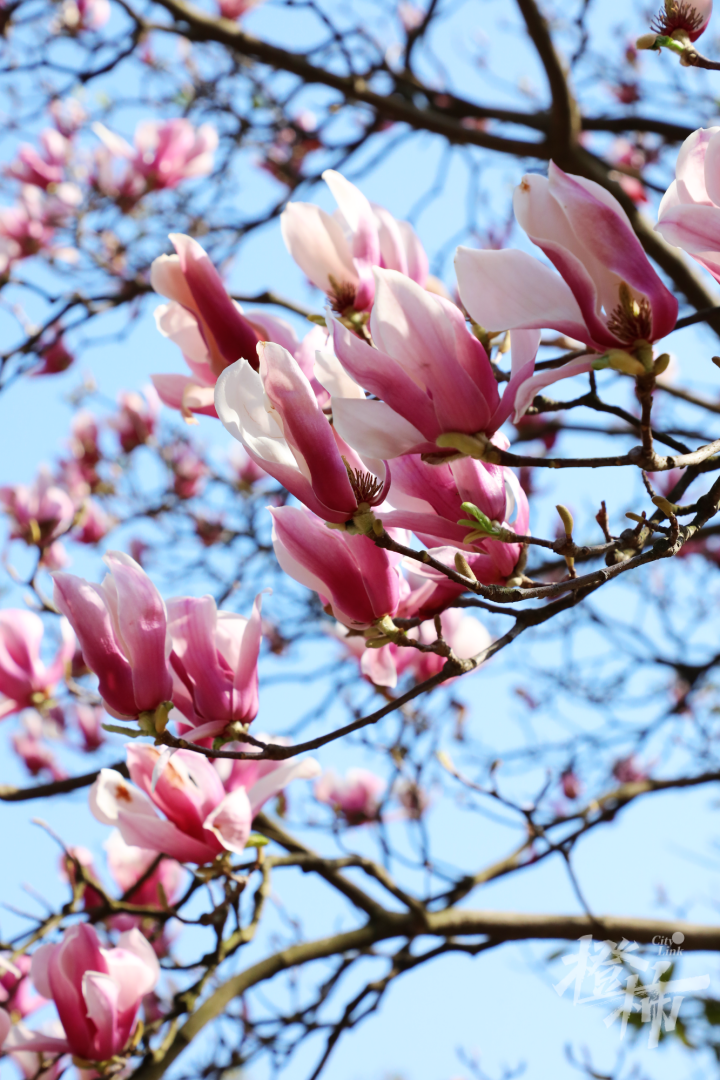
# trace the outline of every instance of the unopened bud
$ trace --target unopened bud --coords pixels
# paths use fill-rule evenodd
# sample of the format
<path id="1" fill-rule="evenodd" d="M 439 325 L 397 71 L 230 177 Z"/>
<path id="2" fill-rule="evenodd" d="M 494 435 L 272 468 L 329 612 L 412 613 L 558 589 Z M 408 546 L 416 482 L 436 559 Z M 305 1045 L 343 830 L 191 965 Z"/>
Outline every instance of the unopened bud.
<path id="1" fill-rule="evenodd" d="M 556 508 L 559 515 L 562 521 L 567 538 L 571 539 L 574 525 L 574 521 L 571 512 L 563 505 L 557 505 Z"/>
<path id="2" fill-rule="evenodd" d="M 458 573 L 475 582 L 477 579 L 465 556 L 461 551 L 457 551 L 454 557 L 455 567 Z"/>
<path id="3" fill-rule="evenodd" d="M 653 33 L 648 33 L 640 36 L 636 41 L 636 48 L 640 50 L 652 50 L 656 48 L 657 35 Z"/>
<path id="4" fill-rule="evenodd" d="M 667 517 L 673 517 L 677 509 L 677 506 L 664 497 L 659 495 L 657 495 L 652 497 L 652 501 Z"/>
<path id="5" fill-rule="evenodd" d="M 646 368 L 640 361 L 623 350 L 612 349 L 606 355 L 609 367 L 629 375 L 634 376 L 642 375 L 646 374 Z"/>
<path id="6" fill-rule="evenodd" d="M 670 354 L 664 353 L 655 360 L 653 367 L 653 374 L 656 376 L 663 373 L 669 366 L 671 359 Z"/>

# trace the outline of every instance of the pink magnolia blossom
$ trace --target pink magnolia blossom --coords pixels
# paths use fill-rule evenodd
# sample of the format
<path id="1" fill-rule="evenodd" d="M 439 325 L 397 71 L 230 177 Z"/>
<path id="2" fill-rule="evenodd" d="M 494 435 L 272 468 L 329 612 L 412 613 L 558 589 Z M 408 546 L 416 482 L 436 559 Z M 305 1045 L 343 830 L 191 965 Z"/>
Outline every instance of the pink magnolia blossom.
<path id="1" fill-rule="evenodd" d="M 568 768 L 562 774 L 560 778 L 562 790 L 566 798 L 573 800 L 579 798 L 583 790 L 583 785 L 576 773 L 572 768 Z"/>
<path id="2" fill-rule="evenodd" d="M 43 739 L 44 734 L 42 717 L 33 710 L 28 710 L 22 714 L 22 727 L 12 735 L 12 742 L 13 750 L 22 761 L 30 775 L 37 776 L 46 771 L 53 780 L 62 780 L 68 775 L 59 765 L 51 748 Z"/>
<path id="3" fill-rule="evenodd" d="M 20 148 L 17 159 L 8 166 L 5 171 L 7 175 L 23 183 L 36 186 L 46 191 L 62 183 L 65 179 L 65 171 L 72 149 L 71 144 L 65 136 L 53 128 L 46 128 L 39 135 L 42 152 L 38 152 L 31 144 L 23 144 Z"/>
<path id="4" fill-rule="evenodd" d="M 452 581 L 444 574 L 414 560 L 408 558 L 403 560 L 403 568 L 407 579 L 412 588 L 410 608 L 403 604 L 403 615 L 417 615 L 427 618 L 443 612 L 451 602 L 466 592 L 465 586 Z M 504 582 L 507 575 L 502 574 L 496 560 L 485 552 L 465 549 L 465 556 L 470 568 L 477 579 L 486 584 L 499 584 Z M 449 568 L 455 570 L 454 558 L 457 551 L 457 546 L 428 547 L 429 554 Z"/>
<path id="5" fill-rule="evenodd" d="M 370 771 L 362 768 L 352 768 L 347 771 L 345 778 L 341 778 L 332 770 L 326 771 L 318 780 L 314 786 L 314 796 L 317 801 L 328 805 L 351 826 L 362 825 L 377 820 L 382 796 L 387 786 L 384 780 Z"/>
<path id="6" fill-rule="evenodd" d="M 170 234 L 177 254 L 161 256 L 152 263 L 151 280 L 154 290 L 172 301 L 156 309 L 155 316 L 157 328 L 181 349 L 192 375 L 171 374 L 151 376 L 161 398 L 170 407 L 179 409 L 187 419 L 194 413 L 216 416 L 214 404 L 214 387 L 218 377 L 227 366 L 242 358 L 257 368 L 257 344 L 259 340 L 273 341 L 294 352 L 298 345 L 294 330 L 282 319 L 265 313 L 251 312 L 246 316 L 239 305 L 228 294 L 220 276 L 202 247 L 196 240 L 181 234 Z"/>
<path id="7" fill-rule="evenodd" d="M 218 611 L 213 597 L 171 599 L 168 603 L 168 628 L 172 643 L 171 663 L 174 683 L 173 702 L 194 729 L 195 738 L 220 735 L 230 723 L 248 724 L 255 718 L 259 707 L 257 666 L 261 640 L 261 595 L 255 599 L 250 618 L 227 611 Z"/>
<path id="8" fill-rule="evenodd" d="M 115 522 L 95 499 L 87 498 L 84 503 L 73 533 L 73 539 L 83 544 L 94 545 L 104 538 L 114 527 Z"/>
<path id="9" fill-rule="evenodd" d="M 204 461 L 190 444 L 182 440 L 178 440 L 163 449 L 163 457 L 173 473 L 173 490 L 180 499 L 187 499 L 192 498 L 201 493 L 210 470 Z"/>
<path id="10" fill-rule="evenodd" d="M 307 378 L 289 352 L 278 345 L 265 342 L 258 345 L 259 373 L 241 360 L 225 370 L 216 386 L 215 399 L 218 415 L 230 434 L 241 442 L 253 460 L 317 515 L 327 521 L 341 523 L 353 518 L 362 502 L 373 507 L 384 500 L 390 476 L 383 462 L 371 459 L 366 463 L 338 436 L 336 427 L 329 423 Z"/>
<path id="11" fill-rule="evenodd" d="M 79 703 L 75 707 L 75 717 L 83 742 L 83 750 L 88 753 L 93 753 L 105 742 L 105 735 L 101 727 L 106 715 L 102 707 Z"/>
<path id="12" fill-rule="evenodd" d="M 656 229 L 667 242 L 683 249 L 720 281 L 720 184 L 718 180 L 718 163 L 720 159 L 720 126 L 697 130 L 686 139 L 679 152 L 676 164 L 676 177 L 660 203 Z"/>
<path id="13" fill-rule="evenodd" d="M 712 12 L 713 0 L 666 0 L 653 21 L 653 28 L 658 34 L 668 36 L 687 36 L 690 42 L 695 42 L 708 26 Z"/>
<path id="14" fill-rule="evenodd" d="M 6 274 L 14 262 L 51 249 L 54 233 L 54 228 L 48 217 L 46 204 L 42 192 L 31 186 L 26 185 L 22 190 L 19 201 L 13 206 L 0 208 L 0 274 Z"/>
<path id="15" fill-rule="evenodd" d="M 261 4 L 264 0 L 217 0 L 217 4 L 220 16 L 227 19 L 236 20 L 241 18 L 251 10 Z"/>
<path id="16" fill-rule="evenodd" d="M 64 1040 L 29 1031 L 29 1038 L 13 1043 L 16 1048 L 54 1054 L 70 1053 L 86 1061 L 102 1062 L 122 1053 L 132 1033 L 143 995 L 155 988 L 160 974 L 158 961 L 150 945 L 136 928 L 119 936 L 117 948 L 102 949 L 95 930 L 89 924 L 80 924 L 67 929 L 59 945 L 42 945 L 32 956 L 31 975 L 36 988 L 43 996 L 54 1000 L 65 1034 Z"/>
<path id="17" fill-rule="evenodd" d="M 468 527 L 457 522 L 469 519 L 461 504 L 465 502 L 472 502 L 493 522 L 520 535 L 528 533 L 529 509 L 527 499 L 515 475 L 509 468 L 465 458 L 441 465 L 429 465 L 418 455 L 406 455 L 394 462 L 393 504 L 398 509 L 383 513 L 383 521 L 386 526 L 411 530 L 427 546 L 451 545 L 468 551 L 480 551 L 488 557 L 485 572 L 478 575 L 476 566 L 474 571 L 481 581 L 488 577 L 493 581 L 511 575 L 519 557 L 521 545 L 483 537 L 467 543 L 465 538 L 472 532 Z"/>
<path id="18" fill-rule="evenodd" d="M 394 270 L 425 286 L 428 276 L 428 260 L 419 240 L 409 223 L 396 220 L 384 207 L 372 205 L 356 187 L 335 170 L 327 170 L 322 174 L 340 209 L 333 217 L 312 203 L 290 202 L 281 217 L 282 234 L 288 251 L 312 283 L 328 295 L 334 309 L 342 313 L 349 310 L 363 311 L 372 307 L 375 289 L 372 271 L 375 266 Z"/>
<path id="19" fill-rule="evenodd" d="M 88 114 L 78 99 L 73 97 L 62 99 L 56 99 L 49 105 L 49 112 L 59 133 L 70 140 L 84 124 Z"/>
<path id="20" fill-rule="evenodd" d="M 28 544 L 46 548 L 69 529 L 73 522 L 75 514 L 75 505 L 67 493 L 55 484 L 48 470 L 42 467 L 34 484 L 29 486 L 21 484 L 0 487 L 0 502 L 13 523 L 10 535 L 11 539 L 22 539 Z"/>
<path id="21" fill-rule="evenodd" d="M 377 547 L 368 537 L 334 530 L 329 531 L 323 521 L 308 511 L 292 507 L 270 508 L 273 519 L 273 543 L 280 567 L 295 580 L 318 593 L 323 604 L 330 607 L 337 620 L 352 628 L 367 628 L 386 615 L 396 614 L 400 597 L 399 575 L 397 569 L 398 556 Z"/>
<path id="22" fill-rule="evenodd" d="M 43 362 L 41 366 L 34 371 L 35 376 L 57 374 L 66 371 L 73 363 L 75 358 L 66 345 L 60 332 L 47 344 L 40 349 L 39 356 Z"/>
<path id="23" fill-rule="evenodd" d="M 3 1045 L 4 1050 L 19 1069 L 25 1080 L 57 1080 L 68 1067 L 68 1058 L 64 1056 L 58 1057 L 47 1066 L 47 1058 L 40 1053 L 21 1049 L 15 1049 L 16 1045 L 20 1046 L 35 1034 L 21 1021 L 17 1021 L 13 1026 Z M 63 1027 L 58 1021 L 42 1024 L 38 1033 L 44 1036 L 63 1038 Z M 2 1045 L 2 1023 L 0 1017 L 0 1045 Z"/>
<path id="24" fill-rule="evenodd" d="M 183 872 L 179 863 L 172 859 L 162 859 L 153 873 L 135 889 L 134 887 L 144 875 L 156 857 L 155 853 L 144 848 L 128 845 L 122 837 L 119 831 L 114 831 L 104 844 L 109 869 L 115 883 L 122 894 L 126 894 L 129 902 L 143 906 L 155 906 L 163 910 L 165 906 L 164 896 L 170 904 L 174 902 L 183 879 Z"/>
<path id="25" fill-rule="evenodd" d="M 10 960 L 10 954 L 0 953 L 0 1004 L 3 1010 L 17 1018 L 24 1018 L 45 1003 L 43 997 L 33 992 L 33 987 L 30 977 L 31 957 L 26 955 L 17 956 L 14 960 Z"/>
<path id="26" fill-rule="evenodd" d="M 435 653 L 423 653 L 413 648 L 388 644 L 379 649 L 366 647 L 363 636 L 346 636 L 338 634 L 346 650 L 357 658 L 362 673 L 377 686 L 394 688 L 403 674 L 410 673 L 416 682 L 422 682 L 439 673 L 445 664 L 445 658 Z M 444 639 L 459 659 L 468 659 L 477 656 L 491 645 L 492 639 L 482 623 L 458 609 L 448 609 L 440 615 Z M 434 622 L 428 621 L 407 631 L 407 637 L 431 646 L 438 638 Z M 446 685 L 455 680 L 446 680 Z"/>
<path id="27" fill-rule="evenodd" d="M 74 627 L 87 665 L 98 677 L 100 693 L 108 712 L 119 718 L 135 718 L 145 712 L 153 712 L 172 696 L 172 680 L 167 661 L 169 650 L 166 609 L 160 594 L 140 566 L 127 554 L 109 551 L 103 559 L 111 571 L 99 586 L 67 573 L 57 573 L 54 577 L 54 596 L 56 605 Z"/>
<path id="28" fill-rule="evenodd" d="M 119 412 L 109 420 L 109 425 L 117 431 L 121 447 L 126 454 L 148 442 L 154 434 L 160 410 L 160 401 L 153 386 L 149 385 L 143 388 L 143 396 L 134 391 L 121 393 L 118 397 Z"/>
<path id="29" fill-rule="evenodd" d="M 335 357 L 327 351 L 318 352 L 316 359 L 317 376 L 332 396 L 333 422 L 340 436 L 360 453 L 387 460 L 408 453 L 437 453 L 436 439 L 443 433 L 493 434 L 511 414 L 518 386 L 532 374 L 539 338 L 537 331 L 517 332 L 513 347 L 512 376 L 501 400 L 496 379 L 483 345 L 468 331 L 464 317 L 453 303 L 420 287 L 410 279 L 392 270 L 375 269 L 375 301 L 369 322 L 375 349 L 333 319 Z M 381 400 L 366 397 L 364 390 Z"/>
<path id="30" fill-rule="evenodd" d="M 45 704 L 51 699 L 56 685 L 64 676 L 66 667 L 71 661 L 75 647 L 75 637 L 67 621 L 63 619 L 60 626 L 61 641 L 53 660 L 47 667 L 39 657 L 44 630 L 42 620 L 35 613 L 21 609 L 5 609 L 0 612 L 0 701 L 0 718 L 27 708 L 34 708 Z"/>
<path id="31" fill-rule="evenodd" d="M 640 782 L 649 778 L 649 768 L 640 764 L 634 755 L 630 754 L 623 758 L 617 760 L 612 767 L 612 775 L 622 784 Z"/>
<path id="32" fill-rule="evenodd" d="M 603 353 L 610 349 L 630 349 L 639 343 L 658 341 L 674 328 L 679 304 L 655 272 L 619 202 L 600 185 L 583 177 L 567 175 L 551 161 L 547 178 L 534 174 L 526 175 L 515 191 L 514 204 L 516 218 L 531 240 L 543 251 L 559 273 L 555 273 L 526 253 L 518 250 L 480 251 L 460 247 L 455 258 L 460 298 L 472 318 L 487 330 L 551 328 L 582 342 L 593 352 Z M 576 359 L 558 368 L 546 370 L 523 382 L 516 404 L 516 417 L 520 416 L 538 390 L 559 379 L 591 369 L 594 357 Z"/>
<path id="33" fill-rule="evenodd" d="M 117 772 L 105 768 L 101 771 L 90 792 L 90 810 L 100 822 L 117 827 L 126 843 L 170 856 L 179 862 L 206 863 L 227 851 L 239 854 L 244 850 L 251 828 L 252 818 L 269 798 L 278 793 L 293 779 L 316 775 L 319 767 L 313 758 L 289 760 L 248 787 L 241 786 L 227 793 L 217 771 L 209 761 L 194 751 L 177 751 L 170 760 L 161 761 L 159 751 L 148 745 L 128 745 L 127 750 L 128 769 L 134 788 Z"/>
<path id="34" fill-rule="evenodd" d="M 211 172 L 218 141 L 217 132 L 211 124 L 204 124 L 196 129 L 185 117 L 166 121 L 154 120 L 141 122 L 135 130 L 134 147 L 99 123 L 92 124 L 93 130 L 103 143 L 103 148 L 96 156 L 95 185 L 105 193 L 130 206 L 146 193 L 154 190 L 173 189 L 185 180 L 205 176 Z M 125 171 L 119 179 L 115 179 L 113 165 L 116 160 L 126 161 Z"/>

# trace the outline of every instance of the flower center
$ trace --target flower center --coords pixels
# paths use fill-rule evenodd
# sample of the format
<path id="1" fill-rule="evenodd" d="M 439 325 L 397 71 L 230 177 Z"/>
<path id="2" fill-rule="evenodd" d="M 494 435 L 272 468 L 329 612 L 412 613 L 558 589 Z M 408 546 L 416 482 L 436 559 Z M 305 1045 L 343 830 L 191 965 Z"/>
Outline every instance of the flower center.
<path id="1" fill-rule="evenodd" d="M 383 490 L 383 482 L 375 477 L 371 473 L 351 468 L 343 455 L 343 460 L 353 492 L 359 504 L 364 502 L 371 506 L 377 505 Z"/>
<path id="2" fill-rule="evenodd" d="M 634 298 L 628 285 L 623 281 L 619 287 L 619 303 L 609 316 L 607 320 L 607 328 L 612 333 L 624 344 L 632 344 L 639 340 L 651 341 L 652 329 L 652 312 L 650 304 L 646 297 Z"/>
<path id="3" fill-rule="evenodd" d="M 700 29 L 705 19 L 688 0 L 665 0 L 664 8 L 660 10 L 652 22 L 652 29 L 658 34 L 670 36 L 677 30 L 683 30 L 691 34 Z"/>

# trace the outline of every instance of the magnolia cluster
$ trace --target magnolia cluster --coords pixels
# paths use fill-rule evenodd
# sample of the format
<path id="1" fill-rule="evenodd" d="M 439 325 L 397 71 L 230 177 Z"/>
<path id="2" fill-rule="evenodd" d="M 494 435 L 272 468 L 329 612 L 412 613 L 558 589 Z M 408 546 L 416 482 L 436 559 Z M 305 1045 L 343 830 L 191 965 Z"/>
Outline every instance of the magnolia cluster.
<path id="1" fill-rule="evenodd" d="M 171 235 L 176 254 L 159 258 L 153 266 L 152 285 L 170 301 L 155 313 L 159 330 L 181 348 L 191 374 L 154 377 L 161 400 L 190 418 L 194 412 L 219 417 L 256 465 L 281 483 L 301 505 L 272 508 L 274 545 L 280 565 L 292 577 L 317 592 L 324 607 L 346 628 L 345 644 L 376 684 L 391 686 L 409 665 L 419 677 L 435 674 L 443 659 L 402 642 L 392 633 L 392 618 L 422 620 L 445 611 L 442 632 L 460 658 L 480 655 L 488 644 L 477 622 L 446 610 L 464 587 L 416 563 L 406 564 L 377 542 L 386 533 L 401 541 L 409 531 L 444 565 L 465 565 L 482 584 L 504 583 L 513 575 L 529 524 L 528 501 L 513 472 L 500 464 L 498 452 L 509 445 L 500 428 L 510 417 L 519 422 L 539 390 L 559 379 L 608 365 L 633 374 L 661 368 L 664 358 L 654 361 L 652 345 L 674 328 L 678 304 L 651 266 L 619 203 L 596 183 L 568 175 L 551 163 L 548 177 L 527 176 L 514 194 L 518 223 L 553 264 L 554 270 L 522 251 L 459 249 L 456 261 L 461 308 L 429 274 L 427 257 L 412 228 L 369 200 L 342 176 L 330 170 L 323 175 L 339 207 L 333 216 L 311 204 L 291 202 L 280 219 L 286 247 L 307 276 L 327 297 L 326 320 L 299 342 L 290 326 L 277 318 L 243 310 L 229 296 L 208 255 L 193 238 Z M 562 366 L 534 371 L 541 328 L 552 328 L 579 342 L 586 353 Z M 509 328 L 512 341 L 511 369 L 503 392 L 485 347 Z M 424 622 L 413 634 L 419 645 L 436 641 L 436 630 Z M 478 526 L 468 531 L 467 503 L 475 508 Z"/>
<path id="2" fill-rule="evenodd" d="M 101 145 L 90 152 L 79 145 L 79 137 L 89 118 L 78 100 L 55 101 L 49 110 L 54 126 L 41 130 L 37 145 L 22 144 L 14 161 L 5 169 L 6 175 L 21 185 L 15 205 L 0 209 L 0 276 L 6 278 L 15 262 L 41 253 L 71 263 L 78 259 L 76 247 L 57 245 L 57 229 L 69 225 L 92 189 L 115 202 L 121 210 L 128 212 L 149 192 L 176 188 L 182 181 L 207 175 L 211 171 L 218 139 L 215 129 L 207 123 L 196 129 L 186 118 L 143 121 L 137 125 L 133 146 L 101 124 L 93 124 L 94 135 Z M 61 329 L 56 327 L 40 343 L 38 351 L 44 362 L 42 373 L 55 373 L 68 367 L 73 358 L 63 343 Z M 76 6 L 75 0 L 67 0 L 63 10 L 70 5 L 79 12 L 78 18 L 90 17 L 108 0 L 96 0 Z"/>

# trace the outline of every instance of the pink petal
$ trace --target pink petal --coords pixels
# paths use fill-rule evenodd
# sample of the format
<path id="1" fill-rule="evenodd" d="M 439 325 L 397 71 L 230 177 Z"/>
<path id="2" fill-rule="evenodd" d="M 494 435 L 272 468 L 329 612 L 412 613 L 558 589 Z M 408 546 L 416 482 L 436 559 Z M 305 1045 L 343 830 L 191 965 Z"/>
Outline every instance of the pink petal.
<path id="1" fill-rule="evenodd" d="M 227 850 L 240 854 L 244 849 L 251 830 L 252 814 L 247 792 L 244 787 L 240 787 L 226 795 L 216 808 L 205 820 L 204 827 L 215 835 L 220 844 Z"/>

